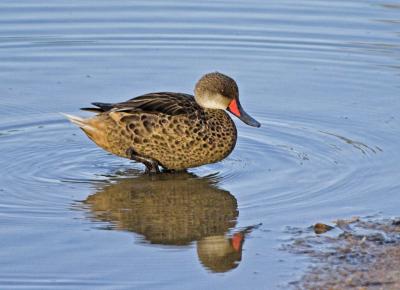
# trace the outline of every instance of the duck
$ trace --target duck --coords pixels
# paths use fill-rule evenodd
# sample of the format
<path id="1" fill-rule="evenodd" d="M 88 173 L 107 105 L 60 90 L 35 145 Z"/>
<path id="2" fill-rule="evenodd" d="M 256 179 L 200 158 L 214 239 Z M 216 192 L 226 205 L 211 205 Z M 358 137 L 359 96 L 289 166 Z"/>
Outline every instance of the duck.
<path id="1" fill-rule="evenodd" d="M 160 167 L 165 171 L 171 172 L 184 170 L 221 161 L 227 157 L 234 149 L 237 139 L 237 129 L 234 122 L 227 112 L 235 116 L 249 126 L 260 127 L 261 124 L 244 111 L 240 103 L 238 86 L 234 79 L 224 74 L 217 72 L 204 74 L 197 82 L 194 89 L 194 95 L 184 93 L 164 92 L 158 92 L 141 95 L 124 102 L 114 103 L 106 103 L 94 102 L 92 107 L 81 108 L 81 110 L 95 113 L 94 117 L 86 118 L 64 114 L 70 121 L 76 125 L 96 144 L 103 149 L 113 154 L 144 164 L 147 173 L 160 173 Z"/>

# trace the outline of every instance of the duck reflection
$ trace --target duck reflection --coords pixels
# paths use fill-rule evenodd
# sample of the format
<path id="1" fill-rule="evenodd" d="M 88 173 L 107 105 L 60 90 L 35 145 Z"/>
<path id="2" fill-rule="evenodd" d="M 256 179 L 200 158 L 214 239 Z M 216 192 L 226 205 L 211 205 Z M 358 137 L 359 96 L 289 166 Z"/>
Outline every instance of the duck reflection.
<path id="1" fill-rule="evenodd" d="M 98 189 L 96 193 L 88 197 L 85 202 L 89 207 L 94 219 L 113 223 L 116 229 L 134 232 L 142 235 L 144 239 L 152 244 L 184 246 L 197 240 L 197 253 L 200 261 L 205 267 L 214 272 L 226 272 L 238 266 L 242 256 L 242 248 L 245 236 L 249 232 L 249 228 L 228 236 L 229 231 L 235 227 L 238 215 L 237 202 L 234 196 L 227 191 L 217 187 L 218 180 L 216 176 L 201 177 L 188 173 L 166 173 L 158 175 L 140 175 L 128 178 L 115 178 L 112 183 Z"/>

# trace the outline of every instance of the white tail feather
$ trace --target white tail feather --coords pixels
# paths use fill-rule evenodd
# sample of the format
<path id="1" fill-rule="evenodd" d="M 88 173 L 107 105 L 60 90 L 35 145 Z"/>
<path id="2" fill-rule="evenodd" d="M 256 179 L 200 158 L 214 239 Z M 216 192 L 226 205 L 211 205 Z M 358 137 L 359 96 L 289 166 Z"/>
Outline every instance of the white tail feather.
<path id="1" fill-rule="evenodd" d="M 59 113 L 65 116 L 67 118 L 73 123 L 79 126 L 79 127 L 83 127 L 88 125 L 86 121 L 83 118 L 76 116 L 64 113 Z"/>
<path id="2" fill-rule="evenodd" d="M 87 120 L 80 117 L 64 113 L 59 113 L 61 114 L 68 118 L 70 121 L 86 131 L 95 132 L 96 130 L 96 128 L 90 125 Z"/>

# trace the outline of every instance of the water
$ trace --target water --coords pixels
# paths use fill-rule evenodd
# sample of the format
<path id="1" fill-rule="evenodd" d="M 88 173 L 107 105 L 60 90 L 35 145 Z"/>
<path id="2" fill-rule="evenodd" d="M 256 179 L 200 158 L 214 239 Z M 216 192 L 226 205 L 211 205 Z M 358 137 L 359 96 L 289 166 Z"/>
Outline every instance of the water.
<path id="1" fill-rule="evenodd" d="M 283 286 L 303 273 L 308 261 L 278 250 L 286 238 L 285 227 L 301 226 L 359 215 L 380 214 L 386 216 L 398 215 L 400 155 L 398 150 L 400 110 L 400 50 L 399 1 L 202 1 L 150 1 L 3 1 L 0 6 L 0 286 L 5 289 L 35 288 L 40 289 L 149 289 L 221 289 L 272 289 Z M 141 166 L 108 154 L 95 146 L 80 130 L 66 121 L 58 112 L 86 115 L 77 110 L 93 101 L 122 101 L 134 96 L 153 91 L 171 91 L 192 92 L 195 81 L 204 73 L 217 70 L 226 73 L 238 80 L 243 108 L 263 124 L 260 129 L 248 127 L 238 121 L 239 140 L 234 152 L 223 162 L 198 168 L 179 176 L 148 177 L 140 174 Z"/>

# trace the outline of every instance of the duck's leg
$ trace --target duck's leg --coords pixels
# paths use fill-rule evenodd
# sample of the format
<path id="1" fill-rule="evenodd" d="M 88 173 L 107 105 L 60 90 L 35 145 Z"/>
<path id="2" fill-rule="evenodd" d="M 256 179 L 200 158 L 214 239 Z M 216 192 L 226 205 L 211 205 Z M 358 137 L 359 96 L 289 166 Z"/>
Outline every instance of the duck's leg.
<path id="1" fill-rule="evenodd" d="M 139 156 L 134 150 L 130 148 L 127 152 L 130 157 L 131 160 L 142 163 L 146 166 L 146 173 L 160 173 L 159 166 L 158 168 L 158 163 L 156 160 L 146 157 Z"/>

